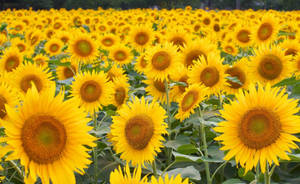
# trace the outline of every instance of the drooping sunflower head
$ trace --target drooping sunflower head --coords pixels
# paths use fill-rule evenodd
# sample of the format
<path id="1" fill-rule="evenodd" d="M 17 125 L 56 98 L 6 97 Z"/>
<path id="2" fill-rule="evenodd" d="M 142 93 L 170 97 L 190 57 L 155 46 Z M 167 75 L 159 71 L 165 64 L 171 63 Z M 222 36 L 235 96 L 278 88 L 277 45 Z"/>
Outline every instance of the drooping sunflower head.
<path id="1" fill-rule="evenodd" d="M 91 63 L 97 58 L 98 52 L 98 48 L 96 42 L 87 35 L 83 33 L 78 33 L 78 34 L 70 40 L 70 44 L 68 48 L 69 51 L 72 55 L 72 60 L 77 60 L 75 61 L 81 62 L 81 61 L 85 63 Z"/>
<path id="2" fill-rule="evenodd" d="M 178 55 L 176 46 L 173 45 L 169 43 L 164 43 L 166 44 L 155 46 L 146 51 L 146 55 L 145 59 L 149 62 L 148 63 L 146 67 L 145 73 L 148 77 L 153 78 L 157 80 L 162 80 L 160 81 L 168 80 L 169 75 L 177 71 L 180 64 L 180 62 Z"/>
<path id="3" fill-rule="evenodd" d="M 298 147 L 294 142 L 295 141 L 300 142 L 300 139 L 292 135 L 300 132 L 299 116 L 295 115 L 300 110 L 297 106 L 297 100 L 288 99 L 285 89 L 276 88 L 272 88 L 269 83 L 264 87 L 259 84 L 257 88 L 253 83 L 249 88 L 249 92 L 240 91 L 236 96 L 236 101 L 234 101 L 230 104 L 224 104 L 224 110 L 220 111 L 221 115 L 225 120 L 224 122 L 220 122 L 214 130 L 221 133 L 221 135 L 214 139 L 220 141 L 224 145 L 220 150 L 229 150 L 224 159 L 228 160 L 235 156 L 236 162 L 246 169 L 246 172 L 259 164 L 262 171 L 264 174 L 267 162 L 270 166 L 273 162 L 279 166 L 278 157 L 285 160 L 290 160 L 286 152 Z"/>
<path id="4" fill-rule="evenodd" d="M 194 84 L 204 85 L 205 87 L 209 88 L 209 94 L 216 94 L 214 95 L 220 94 L 221 90 L 223 90 L 224 86 L 226 83 L 226 78 L 225 80 L 226 75 L 224 72 L 224 65 L 222 64 L 222 60 L 219 55 L 213 54 L 215 53 L 210 53 L 206 59 L 202 56 L 199 61 L 198 59 L 195 63 L 193 67 L 192 65 L 190 72 L 189 73 L 189 83 Z"/>
<path id="5" fill-rule="evenodd" d="M 190 115 L 194 113 L 194 109 L 198 107 L 201 102 L 207 98 L 207 96 L 209 93 L 207 88 L 198 84 L 193 84 L 188 87 L 178 100 L 179 106 L 178 112 L 175 117 L 176 119 L 180 119 L 180 121 L 182 121 L 190 116 Z"/>
<path id="6" fill-rule="evenodd" d="M 285 51 L 280 48 L 281 47 L 276 46 L 272 46 L 271 48 L 263 46 L 262 46 L 255 51 L 256 56 L 252 57 L 252 61 L 249 66 L 250 73 L 255 80 L 260 82 L 264 84 L 268 83 L 274 84 L 278 82 L 291 75 L 293 71 L 292 70 L 292 62 L 290 62 L 291 58 L 290 56 L 285 56 Z"/>
<path id="7" fill-rule="evenodd" d="M 31 87 L 32 89 L 32 84 L 34 84 L 36 88 L 39 93 L 44 93 L 56 84 L 51 80 L 51 73 L 44 67 L 31 63 L 26 63 L 24 64 L 23 64 L 19 67 L 13 72 L 14 76 L 14 85 L 23 95 L 24 96 Z"/>
<path id="8" fill-rule="evenodd" d="M 110 183 L 113 184 L 148 184 L 147 177 L 148 176 L 141 178 L 142 170 L 140 166 L 139 165 L 136 169 L 135 167 L 133 174 L 131 174 L 130 169 L 128 164 L 126 164 L 126 167 L 122 170 L 120 166 L 118 168 L 111 172 L 110 177 Z"/>
<path id="9" fill-rule="evenodd" d="M 113 116 L 113 123 L 111 126 L 111 130 L 112 138 L 115 143 L 116 152 L 121 154 L 121 158 L 135 165 L 144 165 L 145 162 L 153 162 L 155 157 L 160 150 L 162 146 L 162 142 L 164 139 L 162 135 L 167 133 L 166 129 L 168 125 L 164 122 L 165 114 L 165 110 L 156 102 L 151 102 L 145 101 L 144 97 L 143 96 L 141 100 L 136 97 L 132 102 L 128 103 L 128 106 L 123 106 L 118 112 L 119 116 Z"/>
<path id="10" fill-rule="evenodd" d="M 70 101 L 63 101 L 64 97 L 64 93 L 60 93 L 54 98 L 55 90 L 55 86 L 44 93 L 40 94 L 35 87 L 29 89 L 24 99 L 23 105 L 18 107 L 17 111 L 12 107 L 6 105 L 6 110 L 8 118 L 4 125 L 6 134 L 7 143 L 13 152 L 11 158 L 16 158 L 20 159 L 20 163 L 25 167 L 26 176 L 25 180 L 35 182 L 39 176 L 41 179 L 42 183 L 49 183 L 49 179 L 53 184 L 57 184 L 62 182 L 67 183 L 75 183 L 74 170 L 83 175 L 85 169 L 91 162 L 89 159 L 88 148 L 84 146 L 94 146 L 94 138 L 88 133 L 92 128 L 86 125 L 90 120 L 86 117 L 85 113 Z"/>
<path id="11" fill-rule="evenodd" d="M 112 84 L 108 80 L 108 78 L 106 74 L 102 71 L 98 73 L 94 71 L 95 72 L 90 72 L 78 73 L 74 78 L 75 81 L 73 82 L 71 87 L 72 87 L 71 95 L 73 100 L 77 102 L 79 106 L 83 108 L 86 112 L 93 113 L 99 108 L 103 108 L 101 107 L 107 105 L 111 102 L 112 88 Z"/>
<path id="12" fill-rule="evenodd" d="M 16 47 L 10 47 L 9 49 L 4 52 L 4 56 L 1 58 L 0 65 L 0 70 L 3 71 L 7 72 L 11 72 L 19 67 L 19 65 L 21 65 L 23 60 L 23 56 Z"/>

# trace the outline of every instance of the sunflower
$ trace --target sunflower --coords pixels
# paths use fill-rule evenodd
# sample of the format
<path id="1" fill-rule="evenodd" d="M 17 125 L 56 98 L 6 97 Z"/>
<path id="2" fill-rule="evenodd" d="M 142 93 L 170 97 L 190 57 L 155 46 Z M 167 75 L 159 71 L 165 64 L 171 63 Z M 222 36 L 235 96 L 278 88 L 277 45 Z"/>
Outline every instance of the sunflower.
<path id="1" fill-rule="evenodd" d="M 45 43 L 45 48 L 46 54 L 47 52 L 50 56 L 54 56 L 60 54 L 63 46 L 63 42 L 61 40 L 53 38 L 53 39 L 48 40 L 46 44 Z"/>
<path id="2" fill-rule="evenodd" d="M 154 39 L 154 35 L 152 29 L 150 25 L 140 25 L 138 26 L 132 27 L 128 36 L 129 42 L 130 43 L 133 45 L 135 49 L 141 51 L 149 45 L 153 43 L 152 42 Z"/>
<path id="3" fill-rule="evenodd" d="M 75 36 L 70 40 L 70 44 L 68 48 L 68 49 L 72 56 L 71 57 L 72 60 L 79 62 L 90 63 L 97 58 L 98 50 L 96 49 L 98 49 L 96 44 L 95 41 L 90 38 L 89 35 L 82 33 L 78 33 L 73 35 Z"/>
<path id="4" fill-rule="evenodd" d="M 51 73 L 48 73 L 48 72 L 45 68 L 41 66 L 37 66 L 36 64 L 30 63 L 25 63 L 18 67 L 13 73 L 13 83 L 14 87 L 20 91 L 23 96 L 27 93 L 28 89 L 32 88 L 32 84 L 33 82 L 35 86 L 39 93 L 43 93 L 47 91 L 54 85 L 55 85 L 55 82 L 51 81 Z"/>
<path id="5" fill-rule="evenodd" d="M 113 122 L 111 126 L 111 133 L 113 137 L 112 140 L 115 141 L 115 148 L 117 153 L 121 153 L 121 158 L 129 162 L 130 160 L 133 165 L 144 165 L 145 162 L 153 162 L 158 151 L 159 153 L 162 146 L 163 148 L 162 142 L 164 139 L 162 134 L 167 134 L 166 127 L 167 129 L 167 125 L 164 121 L 165 117 L 165 110 L 156 102 L 148 103 L 142 96 L 142 99 L 134 98 L 132 102 L 128 103 L 128 105 L 124 106 L 116 112 L 120 115 L 118 116 L 112 116 Z"/>
<path id="6" fill-rule="evenodd" d="M 162 102 L 160 103 L 165 103 L 167 100 L 166 96 L 166 92 L 165 83 L 162 81 L 149 78 L 144 81 L 145 84 L 147 84 L 147 87 L 145 88 L 146 92 L 150 95 L 156 100 Z M 173 99 L 170 92 L 169 97 L 171 102 Z"/>
<path id="7" fill-rule="evenodd" d="M 249 66 L 249 71 L 252 76 L 251 78 L 264 84 L 268 83 L 275 84 L 286 78 L 290 76 L 293 71 L 292 66 L 292 62 L 290 62 L 291 57 L 289 56 L 285 56 L 285 51 L 280 48 L 281 47 L 275 46 L 274 46 L 270 48 L 264 46 L 260 46 L 255 52 L 256 56 L 252 56 L 252 61 Z"/>
<path id="8" fill-rule="evenodd" d="M 110 50 L 110 48 L 120 42 L 120 39 L 115 35 L 111 33 L 107 34 L 105 34 L 99 38 L 99 41 L 102 49 L 106 50 Z"/>
<path id="9" fill-rule="evenodd" d="M 131 175 L 130 169 L 127 163 L 125 167 L 122 172 L 122 170 L 120 166 L 116 169 L 110 173 L 110 184 L 148 184 L 147 180 L 147 176 L 141 178 L 142 170 L 140 166 L 135 169 L 134 170 L 133 174 Z"/>
<path id="10" fill-rule="evenodd" d="M 219 53 L 215 45 L 210 42 L 209 40 L 205 39 L 196 39 L 187 44 L 188 45 L 180 50 L 182 50 L 182 54 L 180 58 L 180 60 L 187 68 L 193 65 L 193 62 L 198 59 L 199 59 L 200 56 L 202 56 L 206 59 L 208 54 L 211 52 Z"/>
<path id="11" fill-rule="evenodd" d="M 20 94 L 19 93 L 14 87 L 9 84 L 1 77 L 0 80 L 0 119 L 5 120 L 7 119 L 7 114 L 5 108 L 6 105 L 11 107 L 14 108 L 19 104 L 19 98 Z"/>
<path id="12" fill-rule="evenodd" d="M 299 116 L 295 115 L 300 109 L 297 100 L 288 99 L 285 89 L 281 89 L 278 87 L 274 88 L 268 83 L 265 88 L 260 83 L 256 89 L 255 84 L 250 85 L 249 92 L 240 91 L 236 96 L 237 100 L 232 102 L 231 104 L 224 104 L 224 110 L 220 111 L 221 115 L 225 120 L 224 122 L 220 122 L 214 130 L 222 134 L 214 139 L 220 141 L 224 145 L 220 150 L 230 150 L 223 159 L 228 160 L 235 156 L 236 162 L 246 169 L 245 174 L 259 163 L 262 171 L 264 174 L 267 162 L 271 165 L 273 161 L 277 165 L 279 166 L 278 157 L 285 160 L 289 160 L 289 158 L 285 151 L 291 152 L 290 148 L 299 148 L 293 141 L 297 141 L 300 142 L 300 139 L 292 135 L 300 132 L 300 121 Z"/>
<path id="13" fill-rule="evenodd" d="M 126 78 L 121 77 L 119 78 L 115 78 L 113 84 L 113 91 L 112 104 L 119 108 L 124 104 L 125 104 L 128 98 L 128 93 L 130 85 L 126 79 Z"/>
<path id="14" fill-rule="evenodd" d="M 237 55 L 239 51 L 235 44 L 233 43 L 226 42 L 222 42 L 222 45 L 221 46 L 224 52 L 233 56 L 236 56 Z"/>
<path id="15" fill-rule="evenodd" d="M 127 80 L 128 77 L 126 76 L 125 72 L 122 68 L 117 65 L 114 64 L 108 71 L 107 74 L 109 81 L 114 81 L 115 78 L 123 78 Z"/>
<path id="16" fill-rule="evenodd" d="M 141 74 L 145 72 L 147 67 L 148 62 L 147 62 L 145 58 L 145 54 L 143 53 L 141 53 L 139 57 L 138 55 L 137 62 L 135 64 L 135 68 L 137 72 Z"/>
<path id="17" fill-rule="evenodd" d="M 23 58 L 23 56 L 16 47 L 10 47 L 9 49 L 5 51 L 4 56 L 1 58 L 0 63 L 0 70 L 3 71 L 7 72 L 11 72 L 18 67 L 19 67 L 20 64 L 22 64 Z"/>
<path id="18" fill-rule="evenodd" d="M 207 98 L 208 90 L 207 88 L 198 84 L 193 84 L 188 87 L 179 99 L 178 101 L 179 105 L 178 113 L 175 116 L 176 119 L 180 119 L 180 121 L 182 121 L 190 116 L 190 114 L 192 114 L 194 113 L 194 109 L 198 107 L 200 103 L 201 102 Z"/>
<path id="19" fill-rule="evenodd" d="M 67 44 L 72 36 L 72 33 L 67 31 L 58 31 L 55 35 L 55 37 L 59 39 L 65 44 Z"/>
<path id="20" fill-rule="evenodd" d="M 92 72 L 78 73 L 74 78 L 75 81 L 72 84 L 71 96 L 73 97 L 72 100 L 76 101 L 80 107 L 81 107 L 86 111 L 90 113 L 94 113 L 98 108 L 102 108 L 102 106 L 108 105 L 111 101 L 112 90 L 112 86 L 111 82 L 108 81 L 108 78 L 106 74 L 102 71 L 98 73 L 94 71 Z"/>
<path id="21" fill-rule="evenodd" d="M 251 29 L 248 29 L 252 26 L 246 25 L 241 25 L 237 26 L 234 30 L 233 35 L 234 40 L 237 44 L 238 45 L 241 47 L 246 47 L 251 45 L 252 44 L 251 35 Z"/>
<path id="22" fill-rule="evenodd" d="M 181 28 L 174 30 L 172 29 L 169 31 L 168 32 L 166 39 L 169 42 L 178 47 L 178 51 L 179 51 L 185 47 L 192 39 L 191 40 L 191 35 L 186 32 L 186 31 Z"/>
<path id="23" fill-rule="evenodd" d="M 176 85 L 172 87 L 170 92 L 170 96 L 174 96 L 172 97 L 176 98 L 180 96 L 184 93 L 188 86 L 189 85 L 187 81 L 188 81 L 188 69 L 182 65 L 181 65 L 178 70 L 178 72 L 172 74 L 170 77 L 173 81 L 181 82 L 187 84 L 185 85 Z"/>
<path id="24" fill-rule="evenodd" d="M 36 55 L 33 59 L 34 63 L 39 66 L 45 67 L 49 66 L 48 65 L 49 58 L 46 56 L 42 54 L 40 54 Z"/>
<path id="25" fill-rule="evenodd" d="M 254 27 L 254 30 L 252 34 L 250 35 L 251 39 L 252 40 L 257 44 L 266 44 L 270 43 L 275 40 L 276 37 L 279 30 L 279 26 L 277 21 L 275 17 L 269 14 L 268 14 L 264 16 L 261 21 L 255 29 Z"/>
<path id="26" fill-rule="evenodd" d="M 11 158 L 20 159 L 20 163 L 25 167 L 26 176 L 25 181 L 35 182 L 38 176 L 41 178 L 42 183 L 49 183 L 49 179 L 54 184 L 65 183 L 75 184 L 74 170 L 83 175 L 85 170 L 91 162 L 89 159 L 88 148 L 83 145 L 95 146 L 94 139 L 88 132 L 93 128 L 86 125 L 90 120 L 86 117 L 85 113 L 70 101 L 64 101 L 64 94 L 60 93 L 54 98 L 55 86 L 42 94 L 34 87 L 29 90 L 24 99 L 23 105 L 19 107 L 17 111 L 10 106 L 6 106 L 6 110 L 8 119 L 4 124 L 8 146 L 12 148 L 12 153 Z"/>
<path id="27" fill-rule="evenodd" d="M 293 60 L 294 64 L 295 74 L 298 79 L 300 76 L 300 53 L 298 53 L 294 58 L 294 62 Z"/>
<path id="28" fill-rule="evenodd" d="M 236 94 L 241 89 L 247 89 L 250 83 L 251 79 L 248 75 L 249 70 L 248 67 L 249 63 L 247 59 L 248 58 L 242 58 L 242 59 L 236 62 L 233 66 L 229 66 L 225 68 L 225 74 L 227 74 L 231 77 L 236 77 L 239 81 L 241 83 L 232 82 L 234 81 L 227 80 L 227 85 L 224 86 L 224 89 L 227 93 L 232 94 Z"/>
<path id="29" fill-rule="evenodd" d="M 56 71 L 57 76 L 58 80 L 65 80 L 71 78 L 75 76 L 78 70 L 78 65 L 75 63 L 71 63 L 70 66 L 57 66 Z"/>
<path id="30" fill-rule="evenodd" d="M 29 47 L 24 40 L 22 40 L 18 37 L 16 38 L 14 38 L 11 42 L 12 47 L 14 47 L 18 48 L 19 52 L 20 53 L 24 55 L 26 55 Z"/>
<path id="31" fill-rule="evenodd" d="M 226 83 L 226 78 L 225 80 L 226 75 L 224 72 L 224 67 L 222 64 L 222 60 L 219 55 L 217 55 L 214 53 L 210 53 L 207 57 L 207 61 L 203 56 L 199 58 L 201 59 L 196 61 L 194 65 L 191 69 L 189 73 L 189 78 L 188 82 L 192 84 L 198 84 L 203 85 L 209 89 L 209 94 L 213 94 L 218 95 L 224 87 Z"/>
<path id="32" fill-rule="evenodd" d="M 109 56 L 115 63 L 121 66 L 125 64 L 126 64 L 130 63 L 133 59 L 133 54 L 131 53 L 131 49 L 122 44 L 117 44 L 114 46 L 112 46 L 111 50 L 110 48 Z"/>
<path id="33" fill-rule="evenodd" d="M 188 178 L 184 180 L 183 179 L 179 173 L 175 178 L 174 178 L 173 174 L 170 179 L 167 173 L 164 178 L 161 175 L 158 179 L 153 176 L 151 178 L 151 184 L 189 184 L 189 180 Z"/>
<path id="34" fill-rule="evenodd" d="M 177 71 L 181 63 L 180 62 L 178 58 L 177 47 L 173 45 L 170 43 L 166 43 L 164 44 L 155 46 L 146 51 L 146 55 L 145 59 L 149 62 L 148 63 L 146 67 L 145 73 L 148 77 L 153 78 L 156 80 L 165 81 L 163 80 L 168 80 L 169 75 Z"/>
<path id="35" fill-rule="evenodd" d="M 285 49 L 285 55 L 289 55 L 294 56 L 298 54 L 296 53 L 300 53 L 300 45 L 298 41 L 294 40 L 283 40 L 285 41 L 281 43 L 280 46 L 281 48 Z"/>

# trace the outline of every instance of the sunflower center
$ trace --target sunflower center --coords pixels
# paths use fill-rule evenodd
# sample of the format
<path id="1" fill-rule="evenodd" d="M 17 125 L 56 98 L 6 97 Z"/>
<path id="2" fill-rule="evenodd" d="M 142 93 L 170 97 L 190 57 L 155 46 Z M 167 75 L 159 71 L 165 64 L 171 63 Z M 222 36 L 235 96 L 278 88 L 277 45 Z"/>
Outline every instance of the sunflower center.
<path id="1" fill-rule="evenodd" d="M 229 76 L 234 77 L 238 78 L 241 83 L 244 84 L 246 79 L 245 73 L 239 68 L 237 67 L 232 67 L 234 68 L 230 68 L 225 71 L 225 73 L 231 75 Z M 237 89 L 241 87 L 242 85 L 238 83 L 230 81 L 231 80 L 227 80 L 227 81 L 230 85 L 231 88 Z"/>
<path id="2" fill-rule="evenodd" d="M 64 68 L 63 73 L 66 79 L 67 77 L 67 79 L 73 77 L 74 76 L 74 72 L 76 72 L 76 68 L 73 66 L 70 67 L 72 68 L 66 67 Z"/>
<path id="3" fill-rule="evenodd" d="M 164 83 L 158 80 L 155 80 L 154 83 L 153 82 L 155 88 L 159 91 L 163 93 L 167 92 L 165 91 L 165 87 Z"/>
<path id="4" fill-rule="evenodd" d="M 206 86 L 211 87 L 215 85 L 219 80 L 219 74 L 218 70 L 214 67 L 208 67 L 204 69 L 201 74 L 200 77 L 201 83 L 202 81 L 205 85 Z"/>
<path id="5" fill-rule="evenodd" d="M 57 44 L 52 44 L 50 47 L 50 51 L 53 52 L 57 52 L 59 49 L 59 45 Z"/>
<path id="6" fill-rule="evenodd" d="M 9 57 L 8 57 L 6 61 L 5 66 L 6 71 L 10 72 L 14 69 L 17 68 L 20 63 L 19 58 L 15 56 L 11 56 Z"/>
<path id="7" fill-rule="evenodd" d="M 213 28 L 215 32 L 219 32 L 220 30 L 220 26 L 217 24 L 216 23 L 213 27 Z"/>
<path id="8" fill-rule="evenodd" d="M 145 115 L 137 115 L 128 120 L 125 129 L 125 133 L 128 144 L 134 148 L 134 149 L 141 150 L 145 148 L 148 144 L 152 137 L 154 132 L 154 128 L 152 120 L 149 116 Z"/>
<path id="9" fill-rule="evenodd" d="M 225 49 L 226 52 L 231 53 L 233 52 L 233 48 L 230 46 L 226 46 Z"/>
<path id="10" fill-rule="evenodd" d="M 181 37 L 175 37 L 171 39 L 171 41 L 174 45 L 181 46 L 182 46 L 183 48 L 184 44 L 186 44 L 185 40 Z"/>
<path id="11" fill-rule="evenodd" d="M 244 144 L 250 148 L 255 149 L 260 149 L 268 146 L 274 143 L 279 138 L 281 130 L 281 125 L 279 119 L 279 117 L 275 115 L 275 114 L 264 109 L 253 109 L 251 110 L 250 110 L 245 114 L 241 120 L 241 123 L 239 131 L 239 136 Z"/>
<path id="12" fill-rule="evenodd" d="M 77 41 L 75 45 L 75 49 L 76 53 L 83 57 L 89 56 L 92 52 L 93 48 L 90 42 L 86 40 L 80 40 L 78 41 Z"/>
<path id="13" fill-rule="evenodd" d="M 155 53 L 152 58 L 152 65 L 153 65 L 155 69 L 162 71 L 169 67 L 169 66 L 171 62 L 171 58 L 169 54 L 167 52 L 163 51 L 158 51 L 160 52 Z"/>
<path id="14" fill-rule="evenodd" d="M 32 87 L 32 84 L 33 82 L 39 93 L 42 90 L 43 86 L 41 79 L 37 76 L 32 74 L 30 75 L 26 75 L 28 76 L 23 77 L 20 83 L 20 86 L 22 90 L 26 93 L 28 89 Z"/>
<path id="15" fill-rule="evenodd" d="M 45 62 L 46 61 L 40 58 L 39 58 L 35 60 L 35 63 L 40 66 L 41 64 L 42 66 Z"/>
<path id="16" fill-rule="evenodd" d="M 187 93 L 184 97 L 181 103 L 182 109 L 182 111 L 187 111 L 194 105 L 198 98 L 198 93 L 194 91 L 191 91 Z"/>
<path id="17" fill-rule="evenodd" d="M 21 133 L 22 146 L 23 146 L 25 152 L 29 158 L 29 160 L 33 160 L 35 162 L 39 164 L 47 164 L 52 163 L 60 158 L 66 144 L 67 138 L 66 131 L 64 125 L 53 116 L 45 115 L 33 115 L 27 119 L 24 123 Z"/>
<path id="18" fill-rule="evenodd" d="M 99 99 L 100 96 L 102 92 L 100 85 L 95 81 L 94 80 L 91 80 L 87 81 L 81 86 L 80 91 L 81 97 L 84 101 L 89 102 L 93 102 Z"/>
<path id="19" fill-rule="evenodd" d="M 210 19 L 209 18 L 205 18 L 203 21 L 203 22 L 205 25 L 209 25 L 210 23 Z"/>
<path id="20" fill-rule="evenodd" d="M 23 52 L 25 50 L 25 46 L 22 44 L 18 44 L 17 46 L 20 52 Z"/>
<path id="21" fill-rule="evenodd" d="M 147 63 L 143 55 L 140 62 L 141 67 L 144 68 L 147 66 Z"/>
<path id="22" fill-rule="evenodd" d="M 123 51 L 118 51 L 114 54 L 114 58 L 118 61 L 122 61 L 126 59 L 127 58 L 127 54 Z"/>
<path id="23" fill-rule="evenodd" d="M 125 89 L 122 87 L 120 87 L 116 89 L 114 96 L 116 101 L 118 105 L 122 105 L 123 104 L 125 99 L 126 93 Z"/>
<path id="24" fill-rule="evenodd" d="M 1 94 L 0 96 L 0 118 L 3 119 L 6 115 L 5 105 L 7 102 L 7 101 Z"/>
<path id="25" fill-rule="evenodd" d="M 199 50 L 193 50 L 189 52 L 186 56 L 185 61 L 185 65 L 188 67 L 192 65 L 193 65 L 193 61 L 199 59 L 200 56 L 204 56 L 206 60 L 207 58 L 207 57 L 205 53 Z"/>
<path id="26" fill-rule="evenodd" d="M 189 76 L 186 75 L 182 76 L 179 80 L 179 82 L 183 82 L 187 84 L 188 77 Z M 184 90 L 188 87 L 186 86 L 181 85 L 180 84 L 179 89 L 182 93 L 186 91 Z"/>
<path id="27" fill-rule="evenodd" d="M 278 57 L 274 55 L 267 55 L 263 57 L 259 65 L 258 70 L 259 74 L 264 78 L 270 80 L 272 80 L 276 78 L 281 74 L 283 67 L 282 63 L 279 57 Z"/>
<path id="28" fill-rule="evenodd" d="M 139 45 L 144 45 L 149 41 L 149 37 L 147 33 L 143 32 L 140 32 L 136 34 L 135 38 L 135 42 Z"/>
<path id="29" fill-rule="evenodd" d="M 263 41 L 267 40 L 272 34 L 273 30 L 273 28 L 271 24 L 267 23 L 263 23 L 259 28 L 257 34 L 258 38 Z"/>
<path id="30" fill-rule="evenodd" d="M 240 30 L 237 35 L 237 39 L 241 42 L 244 43 L 248 43 L 250 40 L 250 35 L 249 37 L 250 33 L 248 30 Z"/>
<path id="31" fill-rule="evenodd" d="M 60 38 L 62 42 L 67 43 L 69 39 L 68 37 L 64 36 L 63 36 Z"/>
<path id="32" fill-rule="evenodd" d="M 297 50 L 295 49 L 290 48 L 286 50 L 285 53 L 286 56 L 289 55 L 295 56 L 297 54 Z"/>
<path id="33" fill-rule="evenodd" d="M 113 40 L 110 38 L 106 38 L 102 40 L 102 44 L 108 47 L 113 45 Z"/>

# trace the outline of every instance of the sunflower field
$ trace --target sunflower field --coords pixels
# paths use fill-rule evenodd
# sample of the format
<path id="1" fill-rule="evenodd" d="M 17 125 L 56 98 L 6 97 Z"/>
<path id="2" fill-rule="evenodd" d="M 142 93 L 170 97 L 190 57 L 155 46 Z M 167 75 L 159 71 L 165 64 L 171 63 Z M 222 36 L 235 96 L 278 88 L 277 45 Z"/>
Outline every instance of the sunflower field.
<path id="1" fill-rule="evenodd" d="M 300 11 L 250 10 L 194 10 L 189 6 L 184 9 L 142 9 L 120 10 L 99 8 L 95 10 L 10 10 L 0 11 L 0 179 L 3 184 L 19 183 L 68 184 L 78 183 L 89 184 L 239 184 L 279 183 L 294 184 L 300 183 Z"/>

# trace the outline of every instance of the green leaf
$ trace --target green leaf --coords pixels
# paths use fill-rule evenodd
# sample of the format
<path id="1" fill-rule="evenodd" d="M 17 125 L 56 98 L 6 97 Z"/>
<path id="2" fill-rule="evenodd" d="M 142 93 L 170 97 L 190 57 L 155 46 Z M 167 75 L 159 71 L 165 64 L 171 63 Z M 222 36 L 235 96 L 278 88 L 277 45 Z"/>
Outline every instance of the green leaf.
<path id="1" fill-rule="evenodd" d="M 245 174 L 245 169 L 243 168 L 239 168 L 238 171 L 238 176 L 243 179 L 249 181 L 249 182 L 254 180 L 255 178 L 255 176 L 253 172 L 249 171 L 246 173 Z"/>
<path id="2" fill-rule="evenodd" d="M 196 169 L 192 166 L 187 166 L 189 167 L 182 168 L 178 168 L 171 170 L 165 173 L 169 175 L 169 177 L 178 175 L 179 173 L 182 177 L 183 178 L 187 178 L 197 180 L 201 180 L 201 176 L 198 170 Z"/>
<path id="3" fill-rule="evenodd" d="M 184 82 L 174 81 L 171 81 L 173 82 L 169 84 L 170 89 L 171 88 L 175 86 L 182 86 L 186 87 L 188 85 Z"/>
<path id="4" fill-rule="evenodd" d="M 226 79 L 227 79 L 232 82 L 239 84 L 239 85 L 243 85 L 240 80 L 236 77 L 227 76 Z"/>
<path id="5" fill-rule="evenodd" d="M 184 154 L 188 154 L 197 153 L 198 151 L 196 147 L 194 145 L 190 144 L 186 144 L 186 145 L 179 146 L 177 149 L 178 152 Z"/>
<path id="6" fill-rule="evenodd" d="M 245 182 L 244 182 L 239 179 L 228 179 L 230 180 L 226 180 L 226 181 L 222 183 L 225 184 L 245 184 Z"/>
<path id="7" fill-rule="evenodd" d="M 173 151 L 173 155 L 175 156 L 175 161 L 178 162 L 202 162 L 202 161 L 201 157 L 196 156 L 192 156 L 183 154 Z"/>
<path id="8" fill-rule="evenodd" d="M 290 159 L 291 160 L 280 160 L 280 162 L 288 162 L 286 163 L 295 162 L 300 162 L 300 154 L 294 154 L 288 153 L 288 155 Z"/>
<path id="9" fill-rule="evenodd" d="M 276 87 L 281 86 L 296 85 L 300 83 L 300 80 L 297 80 L 296 77 L 293 77 L 285 79 L 274 85 Z"/>
<path id="10" fill-rule="evenodd" d="M 0 32 L 2 32 L 5 28 L 6 30 L 7 24 L 8 23 L 2 23 L 0 28 Z"/>

